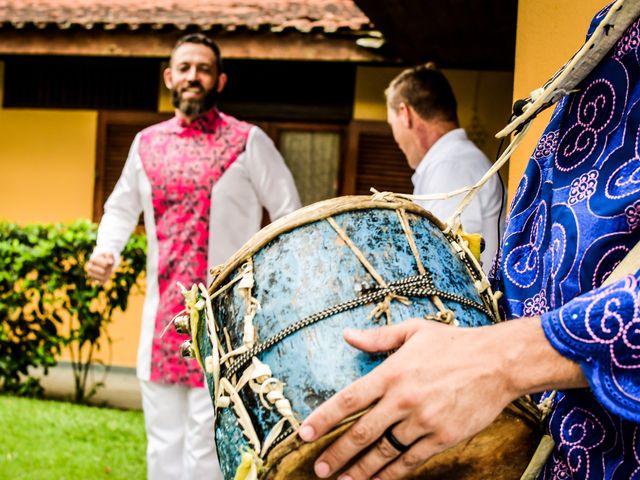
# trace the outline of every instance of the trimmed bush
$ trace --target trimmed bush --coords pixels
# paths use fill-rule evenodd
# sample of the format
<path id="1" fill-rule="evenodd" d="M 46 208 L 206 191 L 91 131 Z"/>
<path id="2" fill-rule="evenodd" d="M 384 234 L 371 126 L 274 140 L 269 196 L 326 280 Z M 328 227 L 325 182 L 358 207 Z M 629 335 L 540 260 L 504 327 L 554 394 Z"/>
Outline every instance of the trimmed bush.
<path id="1" fill-rule="evenodd" d="M 75 382 L 75 401 L 83 402 L 92 396 L 97 385 L 88 390 L 87 379 L 94 354 L 100 347 L 101 338 L 109 342 L 106 329 L 116 309 L 125 310 L 131 290 L 136 285 L 145 266 L 146 242 L 144 234 L 133 234 L 122 255 L 122 262 L 112 280 L 103 287 L 88 281 L 84 267 L 95 245 L 97 226 L 88 220 L 79 220 L 69 224 L 37 225 L 20 226 L 10 223 L 0 223 L 0 391 L 21 395 L 36 396 L 43 392 L 38 379 L 30 375 L 30 367 L 42 367 L 46 373 L 49 367 L 56 365 L 58 356 L 64 347 L 69 347 Z"/>

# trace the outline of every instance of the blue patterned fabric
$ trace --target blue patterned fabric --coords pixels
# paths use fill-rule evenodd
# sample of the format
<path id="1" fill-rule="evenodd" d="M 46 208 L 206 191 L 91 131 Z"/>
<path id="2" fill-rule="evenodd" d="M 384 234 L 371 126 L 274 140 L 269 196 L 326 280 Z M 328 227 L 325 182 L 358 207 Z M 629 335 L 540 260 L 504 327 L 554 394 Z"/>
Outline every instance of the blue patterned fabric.
<path id="1" fill-rule="evenodd" d="M 544 331 L 555 349 L 580 364 L 590 384 L 590 389 L 560 392 L 547 423 L 557 445 L 542 474 L 543 479 L 640 479 L 640 272 L 607 287 L 601 287 L 602 282 L 640 238 L 640 44 L 640 21 L 635 21 L 604 60 L 583 82 L 579 91 L 560 103 L 531 158 L 514 199 L 502 249 L 497 262 L 497 288 L 505 293 L 501 307 L 506 318 L 541 315 Z M 590 33 L 603 15 L 604 11 L 595 16 Z"/>

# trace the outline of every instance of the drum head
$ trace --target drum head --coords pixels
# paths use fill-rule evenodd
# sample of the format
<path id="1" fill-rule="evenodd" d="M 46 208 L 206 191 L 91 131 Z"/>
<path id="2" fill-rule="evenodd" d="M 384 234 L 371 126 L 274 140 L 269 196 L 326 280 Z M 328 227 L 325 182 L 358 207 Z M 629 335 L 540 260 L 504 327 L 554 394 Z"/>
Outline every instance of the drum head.
<path id="1" fill-rule="evenodd" d="M 233 478 L 243 451 L 250 450 L 267 465 L 300 422 L 325 400 L 371 370 L 386 358 L 386 354 L 366 354 L 348 346 L 341 335 L 345 327 L 367 329 L 415 317 L 445 320 L 466 327 L 487 325 L 497 320 L 495 301 L 489 289 L 478 290 L 485 279 L 480 267 L 452 236 L 443 233 L 444 225 L 416 204 L 407 201 L 379 202 L 366 197 L 344 197 L 314 204 L 283 218 L 259 232 L 224 265 L 215 270 L 217 274 L 209 289 L 211 297 L 211 316 L 204 307 L 193 327 L 194 345 L 201 363 L 210 365 L 206 378 L 217 408 L 216 437 L 219 458 L 225 478 Z"/>

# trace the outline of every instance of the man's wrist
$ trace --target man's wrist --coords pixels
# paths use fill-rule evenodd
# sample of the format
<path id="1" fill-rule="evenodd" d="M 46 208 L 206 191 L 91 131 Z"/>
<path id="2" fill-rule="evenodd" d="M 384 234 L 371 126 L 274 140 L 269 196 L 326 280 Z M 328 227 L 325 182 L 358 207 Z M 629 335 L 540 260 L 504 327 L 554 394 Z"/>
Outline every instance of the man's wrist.
<path id="1" fill-rule="evenodd" d="M 588 385 L 579 365 L 571 360 L 561 355 L 546 338 L 539 317 L 512 320 L 495 326 L 495 344 L 501 351 L 501 369 L 505 384 L 510 396 L 514 399 L 529 394 L 555 389 L 582 388 Z"/>

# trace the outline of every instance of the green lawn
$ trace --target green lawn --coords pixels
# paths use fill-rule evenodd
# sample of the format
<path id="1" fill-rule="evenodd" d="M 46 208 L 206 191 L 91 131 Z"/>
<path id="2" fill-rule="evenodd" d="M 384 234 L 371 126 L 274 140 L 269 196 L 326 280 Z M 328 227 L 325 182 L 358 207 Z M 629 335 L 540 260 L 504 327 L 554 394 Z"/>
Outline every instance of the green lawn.
<path id="1" fill-rule="evenodd" d="M 146 443 L 142 413 L 138 411 L 126 411 L 77 405 L 63 402 L 35 400 L 4 396 L 0 396 L 0 479 L 23 480 L 43 480 L 144 479 L 146 475 L 145 452 Z"/>

